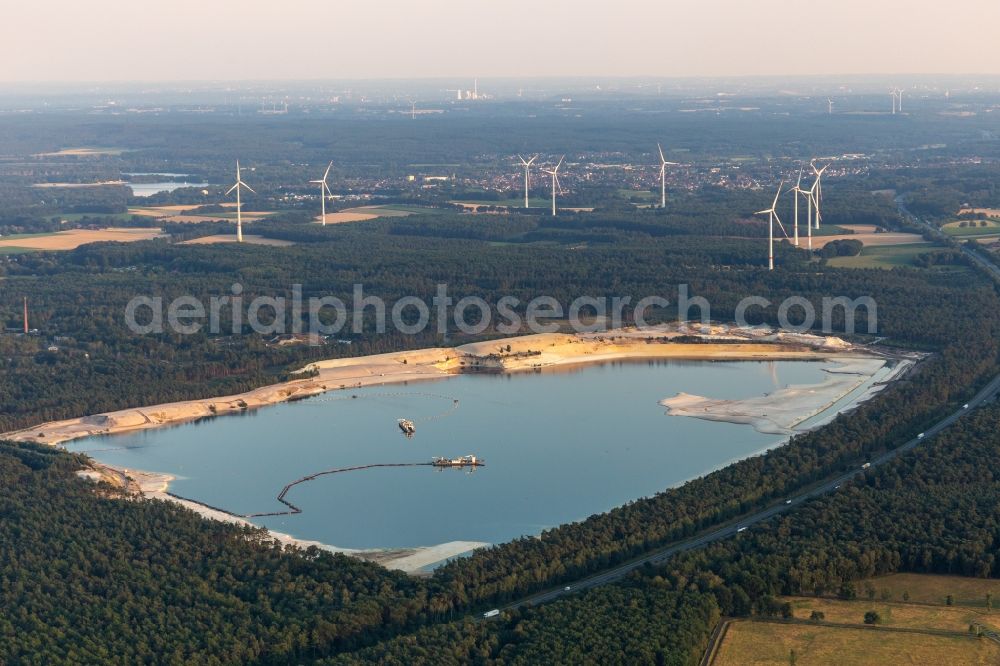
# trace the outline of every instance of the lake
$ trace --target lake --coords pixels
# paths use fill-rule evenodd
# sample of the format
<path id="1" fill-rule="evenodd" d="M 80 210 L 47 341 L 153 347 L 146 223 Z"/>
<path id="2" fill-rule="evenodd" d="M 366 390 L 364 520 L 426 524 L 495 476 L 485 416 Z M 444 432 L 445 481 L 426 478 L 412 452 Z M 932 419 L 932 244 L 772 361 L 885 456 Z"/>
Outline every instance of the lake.
<path id="1" fill-rule="evenodd" d="M 760 395 L 791 384 L 822 383 L 829 363 L 796 361 L 752 362 L 643 361 L 581 366 L 572 369 L 505 375 L 461 375 L 447 379 L 332 392 L 314 398 L 168 428 L 82 440 L 66 446 L 118 467 L 170 473 L 178 477 L 170 491 L 241 515 L 287 509 L 275 497 L 285 485 L 301 477 L 333 468 L 389 463 L 426 463 L 434 456 L 478 455 L 487 465 L 474 471 L 423 466 L 380 468 L 332 474 L 292 487 L 286 498 L 303 510 L 302 514 L 252 519 L 258 524 L 299 537 L 346 548 L 414 547 L 458 540 L 501 542 L 576 520 L 680 484 L 781 443 L 785 438 L 758 433 L 749 426 L 666 415 L 658 401 L 682 392 L 734 400 Z M 404 436 L 396 423 L 399 417 L 413 420 L 417 431 L 411 439 Z"/>
<path id="2" fill-rule="evenodd" d="M 170 192 L 183 187 L 206 187 L 209 183 L 201 182 L 190 182 L 162 181 L 164 182 L 144 183 L 127 183 L 132 190 L 135 197 L 146 197 L 163 192 Z M 173 178 L 179 178 L 188 176 L 190 174 L 168 173 L 158 173 L 137 172 L 133 173 L 124 173 L 123 176 L 159 176 Z"/>

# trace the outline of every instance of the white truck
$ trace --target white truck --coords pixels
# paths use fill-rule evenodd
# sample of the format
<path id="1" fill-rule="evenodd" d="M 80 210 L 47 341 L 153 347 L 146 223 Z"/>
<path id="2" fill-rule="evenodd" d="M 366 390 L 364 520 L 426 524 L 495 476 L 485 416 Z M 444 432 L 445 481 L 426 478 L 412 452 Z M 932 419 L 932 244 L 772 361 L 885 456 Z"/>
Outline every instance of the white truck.
<path id="1" fill-rule="evenodd" d="M 483 613 L 483 617 L 486 618 L 490 618 L 498 616 L 500 612 L 499 609 L 493 609 Z"/>

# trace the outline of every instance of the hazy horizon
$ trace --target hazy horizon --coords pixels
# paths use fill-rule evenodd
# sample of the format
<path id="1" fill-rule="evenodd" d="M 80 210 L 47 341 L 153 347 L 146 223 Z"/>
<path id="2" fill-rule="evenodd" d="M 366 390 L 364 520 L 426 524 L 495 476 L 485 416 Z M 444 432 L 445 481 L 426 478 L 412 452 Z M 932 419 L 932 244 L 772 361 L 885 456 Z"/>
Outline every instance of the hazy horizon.
<path id="1" fill-rule="evenodd" d="M 650 0 L 626 0 L 597 7 L 559 0 L 543 4 L 514 0 L 499 5 L 443 0 L 409 3 L 393 0 L 346 8 L 314 0 L 281 5 L 263 0 L 221 1 L 209 4 L 188 0 L 136 3 L 124 0 L 94 0 L 86 4 L 57 1 L 9 6 L 0 34 L 0 56 L 7 65 L 0 78 L 5 83 L 275 81 L 491 78 L 726 78 L 832 76 L 1000 75 L 1000 61 L 993 52 L 993 28 L 1000 20 L 1000 3 L 956 0 L 932 10 L 899 0 L 876 3 L 853 0 L 806 6 L 787 0 L 759 0 L 755 2 L 681 0 L 670 6 Z"/>

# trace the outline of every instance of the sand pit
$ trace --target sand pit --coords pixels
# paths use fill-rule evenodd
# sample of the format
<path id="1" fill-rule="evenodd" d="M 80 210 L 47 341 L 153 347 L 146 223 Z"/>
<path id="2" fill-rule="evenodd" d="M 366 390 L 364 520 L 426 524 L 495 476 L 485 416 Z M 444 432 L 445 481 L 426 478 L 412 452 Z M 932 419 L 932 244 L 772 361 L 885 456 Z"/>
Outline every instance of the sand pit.
<path id="1" fill-rule="evenodd" d="M 80 157 L 93 156 L 108 156 L 119 155 L 125 152 L 125 149 L 117 148 L 78 147 L 74 148 L 68 148 L 53 152 L 35 153 L 33 157 L 45 157 L 68 156 Z"/>
<path id="2" fill-rule="evenodd" d="M 838 362 L 822 387 L 790 387 L 784 391 L 743 402 L 740 406 L 685 394 L 664 402 L 673 411 L 691 410 L 700 418 L 745 421 L 785 435 L 807 416 L 830 404 L 863 381 L 886 362 L 837 338 L 802 334 L 785 334 L 762 327 L 748 328 L 676 325 L 583 334 L 539 334 L 475 343 L 452 348 L 432 348 L 359 357 L 331 359 L 310 364 L 299 372 L 316 371 L 317 375 L 268 386 L 241 394 L 131 409 L 48 423 L 0 436 L 7 440 L 57 444 L 79 438 L 156 428 L 242 412 L 340 389 L 444 379 L 466 372 L 515 372 L 628 359 L 748 360 L 834 360 Z M 412 572 L 486 544 L 475 542 L 453 542 L 424 548 L 364 551 L 341 549 L 272 532 L 274 539 L 304 547 L 314 546 L 375 561 L 387 567 Z M 124 486 L 133 487 L 148 497 L 178 502 L 208 518 L 246 524 L 245 519 L 169 494 L 170 475 L 118 470 L 103 465 Z M 676 342 L 677 337 L 694 335 L 703 337 L 700 343 Z M 788 407 L 775 407 L 776 403 L 789 403 Z"/>
<path id="3" fill-rule="evenodd" d="M 224 234 L 201 237 L 181 242 L 180 245 L 200 245 L 224 243 L 233 243 L 237 242 L 235 234 L 232 235 Z M 279 247 L 285 247 L 294 245 L 294 242 L 283 240 L 266 238 L 258 235 L 248 234 L 243 234 L 243 242 L 249 244 Z"/>
<path id="4" fill-rule="evenodd" d="M 0 247 L 12 247 L 36 250 L 71 250 L 88 243 L 112 241 L 119 242 L 134 242 L 154 239 L 162 236 L 161 229 L 137 228 L 110 228 L 99 230 L 74 229 L 47 235 L 20 237 L 8 239 L 0 238 Z"/>

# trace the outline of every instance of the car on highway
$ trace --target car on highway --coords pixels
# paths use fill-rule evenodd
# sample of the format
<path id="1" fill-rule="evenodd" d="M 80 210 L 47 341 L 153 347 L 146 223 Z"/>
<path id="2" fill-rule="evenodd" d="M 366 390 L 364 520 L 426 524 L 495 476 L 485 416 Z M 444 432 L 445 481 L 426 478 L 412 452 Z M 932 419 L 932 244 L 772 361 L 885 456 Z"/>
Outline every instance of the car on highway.
<path id="1" fill-rule="evenodd" d="M 746 530 L 748 528 L 745 526 L 741 526 L 743 527 L 738 527 L 736 531 L 738 533 L 740 533 Z"/>
<path id="2" fill-rule="evenodd" d="M 564 591 L 569 591 L 571 590 L 571 586 L 566 586 L 565 588 L 564 586 Z"/>
<path id="3" fill-rule="evenodd" d="M 785 502 L 786 505 L 788 505 L 792 504 L 792 499 L 787 499 Z"/>
<path id="4" fill-rule="evenodd" d="M 925 433 L 921 432 L 923 433 L 919 433 L 917 437 L 919 439 L 923 439 L 925 435 Z"/>
<path id="5" fill-rule="evenodd" d="M 969 409 L 969 404 L 967 403 L 963 405 L 963 409 Z"/>

